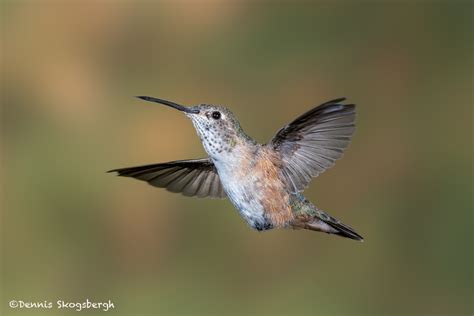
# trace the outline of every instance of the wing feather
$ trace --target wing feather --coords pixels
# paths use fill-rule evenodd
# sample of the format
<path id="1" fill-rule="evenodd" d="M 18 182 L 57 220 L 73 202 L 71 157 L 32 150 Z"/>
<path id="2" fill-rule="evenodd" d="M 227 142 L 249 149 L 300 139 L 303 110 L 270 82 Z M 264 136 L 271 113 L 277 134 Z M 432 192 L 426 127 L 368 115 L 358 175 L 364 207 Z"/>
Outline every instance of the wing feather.
<path id="1" fill-rule="evenodd" d="M 216 198 L 225 198 L 226 196 L 216 169 L 214 165 L 207 157 L 206 159 L 182 160 L 156 164 L 110 170 L 109 172 L 116 172 L 120 176 L 131 177 L 148 182 L 149 184 L 157 187 L 164 188 L 172 192 L 181 193 L 186 196 L 192 196 Z"/>
<path id="2" fill-rule="evenodd" d="M 287 185 L 292 192 L 300 192 L 306 187 L 312 178 L 317 176 L 334 165 L 335 161 L 342 157 L 344 151 L 348 146 L 355 129 L 355 104 L 342 104 L 345 98 L 339 98 L 325 103 L 312 109 L 300 116 L 291 123 L 278 131 L 267 146 L 271 146 L 274 150 L 280 154 L 282 163 L 282 175 Z"/>

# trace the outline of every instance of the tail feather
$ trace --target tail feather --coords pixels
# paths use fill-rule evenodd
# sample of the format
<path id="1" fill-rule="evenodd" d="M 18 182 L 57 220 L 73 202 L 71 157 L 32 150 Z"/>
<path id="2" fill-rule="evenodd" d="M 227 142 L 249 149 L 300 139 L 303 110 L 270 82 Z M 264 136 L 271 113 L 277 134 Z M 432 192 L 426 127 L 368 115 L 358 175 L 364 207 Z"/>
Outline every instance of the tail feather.
<path id="1" fill-rule="evenodd" d="M 334 234 L 344 237 L 363 242 L 364 238 L 355 231 L 355 230 L 339 221 L 336 220 L 336 222 L 332 221 L 327 221 L 326 223 L 333 228 L 337 230 Z"/>
<path id="2" fill-rule="evenodd" d="M 350 227 L 316 207 L 301 194 L 292 196 L 291 202 L 292 208 L 295 215 L 295 219 L 290 224 L 291 227 L 295 229 L 305 229 L 333 234 L 363 242 L 363 237 Z"/>
<path id="3" fill-rule="evenodd" d="M 319 210 L 317 210 L 315 215 L 313 219 L 307 222 L 304 228 L 319 231 L 325 232 L 331 234 L 339 235 L 339 236 L 356 240 L 363 242 L 364 238 L 360 235 L 352 228 L 346 225 L 340 221 L 324 212 Z"/>

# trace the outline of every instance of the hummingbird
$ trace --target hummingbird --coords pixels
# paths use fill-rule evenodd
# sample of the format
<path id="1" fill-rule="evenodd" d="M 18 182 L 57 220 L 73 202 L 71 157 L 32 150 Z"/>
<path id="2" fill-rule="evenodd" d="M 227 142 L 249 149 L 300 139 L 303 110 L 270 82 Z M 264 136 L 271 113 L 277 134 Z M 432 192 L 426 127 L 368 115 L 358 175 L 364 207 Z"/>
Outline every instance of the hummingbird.
<path id="1" fill-rule="evenodd" d="M 353 229 L 314 205 L 303 196 L 302 192 L 312 179 L 334 165 L 348 146 L 355 129 L 355 104 L 344 104 L 345 98 L 334 99 L 311 109 L 280 129 L 268 143 L 261 145 L 245 133 L 235 115 L 224 106 L 203 104 L 188 107 L 167 100 L 146 96 L 136 96 L 140 99 L 168 106 L 184 113 L 192 122 L 208 156 L 200 159 L 179 160 L 162 163 L 110 170 L 120 176 L 130 177 L 145 181 L 151 185 L 188 196 L 216 198 L 228 198 L 249 226 L 259 231 L 281 228 L 303 229 L 337 235 L 363 242 L 363 237 Z"/>

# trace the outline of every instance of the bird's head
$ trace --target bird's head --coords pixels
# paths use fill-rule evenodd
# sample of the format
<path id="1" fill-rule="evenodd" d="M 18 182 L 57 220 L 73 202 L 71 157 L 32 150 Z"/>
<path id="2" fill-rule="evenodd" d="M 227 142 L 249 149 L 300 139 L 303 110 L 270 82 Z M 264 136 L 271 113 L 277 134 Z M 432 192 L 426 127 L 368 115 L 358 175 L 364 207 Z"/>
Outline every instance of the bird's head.
<path id="1" fill-rule="evenodd" d="M 167 100 L 144 96 L 137 97 L 147 101 L 163 104 L 183 112 L 187 117 L 191 119 L 207 153 L 213 158 L 218 159 L 222 156 L 232 151 L 236 145 L 248 139 L 240 126 L 238 121 L 230 110 L 225 107 L 216 105 L 203 104 L 187 107 L 181 105 Z"/>

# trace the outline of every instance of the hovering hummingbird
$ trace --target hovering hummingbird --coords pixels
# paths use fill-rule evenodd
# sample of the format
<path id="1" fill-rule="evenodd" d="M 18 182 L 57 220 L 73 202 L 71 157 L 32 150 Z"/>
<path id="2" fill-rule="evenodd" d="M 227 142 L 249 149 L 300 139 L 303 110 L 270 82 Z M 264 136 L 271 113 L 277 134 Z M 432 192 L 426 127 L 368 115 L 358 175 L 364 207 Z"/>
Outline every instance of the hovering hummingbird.
<path id="1" fill-rule="evenodd" d="M 334 165 L 335 161 L 340 158 L 348 145 L 355 128 L 355 104 L 343 104 L 345 97 L 326 102 L 308 111 L 278 131 L 268 144 L 259 144 L 245 133 L 233 113 L 223 106 L 204 104 L 188 107 L 166 100 L 145 96 L 137 96 L 141 99 L 162 104 L 183 112 L 192 122 L 209 157 L 201 159 L 181 160 L 135 167 L 110 170 L 109 172 L 117 172 L 119 176 L 131 177 L 145 181 L 154 186 L 159 187 L 188 196 L 219 198 L 229 198 L 240 214 L 251 227 L 259 231 L 281 228 L 305 229 L 324 232 L 362 241 L 363 237 L 349 227 L 312 204 L 301 193 L 313 177 L 317 176 Z"/>

